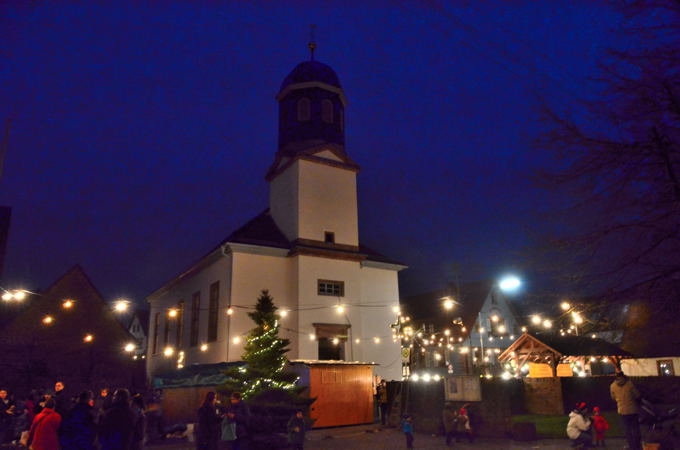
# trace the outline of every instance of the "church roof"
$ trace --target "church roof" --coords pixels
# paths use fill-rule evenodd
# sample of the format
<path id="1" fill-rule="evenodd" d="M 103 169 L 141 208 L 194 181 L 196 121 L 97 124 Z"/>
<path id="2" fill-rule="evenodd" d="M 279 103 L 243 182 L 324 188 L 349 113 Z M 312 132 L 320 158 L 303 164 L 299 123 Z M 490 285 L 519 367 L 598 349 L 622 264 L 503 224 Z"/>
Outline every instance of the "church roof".
<path id="1" fill-rule="evenodd" d="M 282 83 L 280 91 L 282 91 L 290 85 L 307 82 L 318 81 L 341 89 L 341 85 L 338 77 L 334 70 L 329 66 L 316 60 L 311 60 L 309 61 L 305 61 L 297 65 L 285 78 Z"/>
<path id="2" fill-rule="evenodd" d="M 288 240 L 275 223 L 268 209 L 267 209 L 241 227 L 236 230 L 232 233 L 223 241 L 221 245 L 228 243 L 236 243 L 254 245 L 260 245 L 279 248 L 292 248 Z"/>
<path id="3" fill-rule="evenodd" d="M 255 245 L 294 250 L 299 244 L 290 242 L 280 230 L 274 221 L 268 209 L 267 209 L 235 231 L 220 244 L 234 243 L 251 245 Z M 403 263 L 396 261 L 385 256 L 364 245 L 360 245 L 358 250 L 354 250 L 342 249 L 342 253 L 364 256 L 368 260 L 388 264 L 403 265 Z M 307 243 L 303 246 L 307 248 L 311 245 Z"/>

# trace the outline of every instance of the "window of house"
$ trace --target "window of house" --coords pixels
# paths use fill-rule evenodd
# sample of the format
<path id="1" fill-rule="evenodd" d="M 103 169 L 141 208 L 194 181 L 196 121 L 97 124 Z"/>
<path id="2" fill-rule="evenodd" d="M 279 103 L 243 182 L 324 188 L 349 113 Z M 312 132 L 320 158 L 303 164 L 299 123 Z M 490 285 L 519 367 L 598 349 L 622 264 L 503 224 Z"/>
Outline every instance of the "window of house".
<path id="1" fill-rule="evenodd" d="M 177 306 L 176 327 L 176 344 L 177 348 L 183 348 L 183 339 L 184 317 L 184 301 L 180 300 Z"/>
<path id="2" fill-rule="evenodd" d="M 344 296 L 344 281 L 324 280 L 318 280 L 318 295 L 331 296 L 341 297 Z"/>
<path id="3" fill-rule="evenodd" d="M 334 233 L 332 232 L 325 232 L 324 235 L 324 241 L 327 243 L 334 243 L 335 241 Z"/>
<path id="4" fill-rule="evenodd" d="M 195 292 L 192 297 L 191 313 L 190 334 L 190 345 L 193 347 L 198 345 L 199 330 L 200 310 L 200 292 Z"/>
<path id="5" fill-rule="evenodd" d="M 210 285 L 209 309 L 208 324 L 208 331 L 207 342 L 214 342 L 217 340 L 218 328 L 219 294 L 219 281 L 218 281 Z"/>
<path id="6" fill-rule="evenodd" d="M 158 339 L 160 320 L 160 312 L 156 312 L 154 316 L 154 325 L 153 329 L 154 329 L 153 335 L 152 346 L 152 354 L 157 354 L 158 348 Z"/>
<path id="7" fill-rule="evenodd" d="M 673 360 L 668 359 L 666 360 L 658 360 L 657 364 L 658 376 L 675 376 Z"/>
<path id="8" fill-rule="evenodd" d="M 333 104 L 330 100 L 326 99 L 322 101 L 322 121 L 326 123 L 333 123 Z"/>
<path id="9" fill-rule="evenodd" d="M 299 122 L 308 121 L 311 119 L 311 107 L 310 100 L 306 97 L 300 99 L 297 104 L 297 116 Z"/>
<path id="10" fill-rule="evenodd" d="M 170 333 L 170 322 L 169 318 L 166 313 L 166 315 L 164 318 L 164 325 L 163 340 L 163 344 L 165 348 L 169 345 Z"/>

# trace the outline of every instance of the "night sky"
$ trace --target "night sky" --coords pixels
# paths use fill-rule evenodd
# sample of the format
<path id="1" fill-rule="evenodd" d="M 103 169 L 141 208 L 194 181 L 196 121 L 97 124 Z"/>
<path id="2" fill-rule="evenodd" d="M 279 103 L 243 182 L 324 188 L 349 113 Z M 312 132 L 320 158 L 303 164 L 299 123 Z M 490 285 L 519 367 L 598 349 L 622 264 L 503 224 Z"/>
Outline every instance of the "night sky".
<path id="1" fill-rule="evenodd" d="M 131 2 L 121 1 L 75 2 L 5 1 L 0 4 L 0 120 L 12 120 L 0 187 L 0 203 L 14 209 L 2 288 L 44 289 L 75 264 L 80 264 L 107 300 L 123 296 L 139 302 L 268 206 L 268 189 L 264 176 L 276 153 L 278 108 L 275 98 L 284 77 L 309 55 L 310 25 L 315 23 L 316 59 L 335 68 L 347 96 L 346 151 L 363 168 L 358 175 L 361 243 L 411 267 L 400 274 L 402 295 L 439 288 L 452 279 L 455 264 L 463 281 L 497 277 L 511 270 L 529 278 L 532 270 L 525 255 L 541 228 L 541 215 L 559 202 L 532 185 L 531 173 L 552 162 L 532 145 L 542 129 L 539 107 L 543 101 L 563 109 L 578 109 L 577 100 L 588 96 L 598 60 L 614 42 L 619 17 L 598 1 L 360 2 Z"/>

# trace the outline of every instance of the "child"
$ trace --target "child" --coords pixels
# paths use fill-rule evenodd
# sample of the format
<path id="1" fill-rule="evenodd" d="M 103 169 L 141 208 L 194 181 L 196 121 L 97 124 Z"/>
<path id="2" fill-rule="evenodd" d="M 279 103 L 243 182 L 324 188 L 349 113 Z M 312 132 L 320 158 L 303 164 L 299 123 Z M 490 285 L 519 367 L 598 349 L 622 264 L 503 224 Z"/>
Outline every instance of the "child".
<path id="1" fill-rule="evenodd" d="M 457 429 L 456 442 L 461 442 L 462 437 L 467 437 L 469 443 L 474 443 L 474 438 L 471 427 L 467 407 L 470 405 L 466 404 L 459 409 L 457 417 Z"/>
<path id="2" fill-rule="evenodd" d="M 408 414 L 404 414 L 402 422 L 402 430 L 406 438 L 407 449 L 413 449 L 413 439 L 414 441 L 413 432 L 413 418 Z"/>
<path id="3" fill-rule="evenodd" d="M 609 425 L 605 417 L 601 415 L 599 407 L 595 406 L 593 409 L 594 414 L 592 418 L 593 426 L 595 433 L 595 447 L 605 447 L 605 443 L 604 439 L 605 433 L 609 428 Z"/>

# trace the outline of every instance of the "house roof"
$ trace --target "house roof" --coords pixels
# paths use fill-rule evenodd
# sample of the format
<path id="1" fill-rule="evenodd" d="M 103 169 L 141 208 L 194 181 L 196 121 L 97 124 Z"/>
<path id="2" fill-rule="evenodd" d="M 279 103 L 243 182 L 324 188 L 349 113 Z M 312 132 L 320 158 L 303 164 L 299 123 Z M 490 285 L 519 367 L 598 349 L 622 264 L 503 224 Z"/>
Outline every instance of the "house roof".
<path id="1" fill-rule="evenodd" d="M 81 381 L 91 379 L 105 384 L 120 383 L 123 376 L 129 382 L 130 370 L 127 364 L 129 357 L 123 350 L 125 345 L 131 341 L 132 337 L 81 267 L 76 265 L 59 278 L 48 289 L 30 295 L 25 301 L 26 306 L 13 321 L 3 328 L 3 338 L 0 342 L 0 352 L 3 356 L 3 364 L 13 369 L 8 370 L 21 374 L 27 363 L 39 364 L 43 367 L 42 372 L 34 372 L 35 377 L 47 376 L 62 378 L 74 388 Z M 42 320 L 48 316 L 53 319 L 48 325 Z M 71 300 L 71 307 L 64 307 L 65 300 Z"/>
<path id="2" fill-rule="evenodd" d="M 487 280 L 462 283 L 458 286 L 450 285 L 445 288 L 407 297 L 402 300 L 403 312 L 416 322 L 426 322 L 444 325 L 449 325 L 453 319 L 460 317 L 467 330 L 472 330 L 477 320 L 478 314 L 494 284 L 494 282 Z M 443 314 L 442 301 L 446 297 L 452 297 L 456 303 L 453 311 L 448 314 Z"/>

